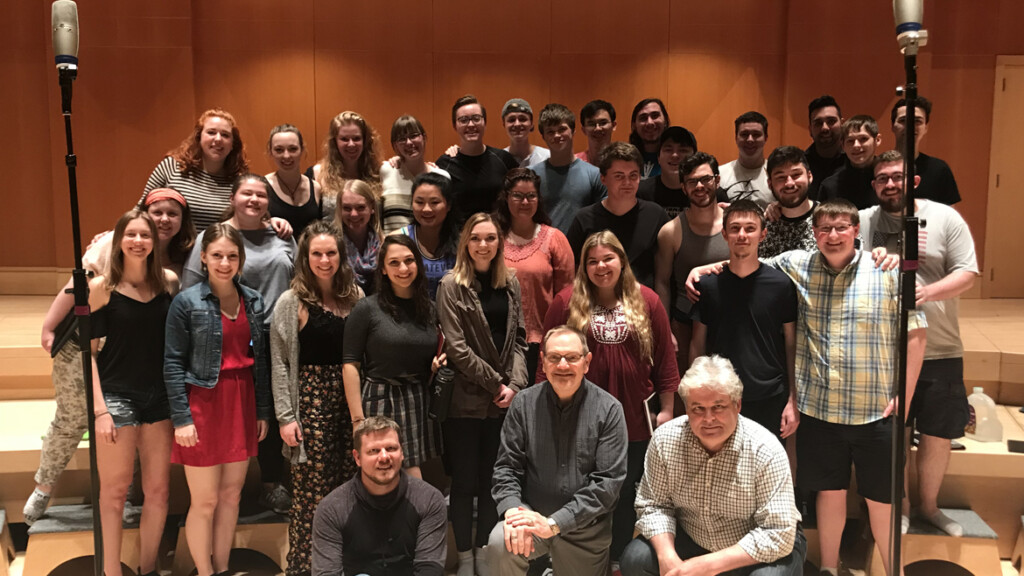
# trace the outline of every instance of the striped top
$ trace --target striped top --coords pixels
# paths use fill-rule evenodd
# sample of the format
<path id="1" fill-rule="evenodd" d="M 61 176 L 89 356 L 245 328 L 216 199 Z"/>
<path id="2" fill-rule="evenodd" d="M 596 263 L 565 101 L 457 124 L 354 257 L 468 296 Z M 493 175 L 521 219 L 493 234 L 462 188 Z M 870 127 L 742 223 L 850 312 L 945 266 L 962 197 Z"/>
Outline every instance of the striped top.
<path id="1" fill-rule="evenodd" d="M 764 262 L 787 274 L 796 284 L 799 303 L 795 367 L 799 411 L 812 417 L 837 424 L 858 425 L 880 420 L 889 401 L 897 360 L 897 344 L 900 311 L 898 306 L 899 274 L 896 270 L 886 271 L 876 268 L 870 254 L 858 251 L 851 263 L 839 272 L 831 270 L 820 252 L 789 251 Z M 919 308 L 909 315 L 908 329 L 912 330 L 928 326 L 923 313 Z"/>
<path id="2" fill-rule="evenodd" d="M 201 232 L 208 226 L 221 220 L 230 203 L 231 189 L 233 177 L 214 176 L 201 170 L 186 176 L 178 168 L 174 159 L 168 155 L 155 168 L 149 178 L 138 206 L 143 207 L 146 196 L 150 191 L 159 188 L 171 188 L 182 194 L 188 203 L 197 232 Z"/>

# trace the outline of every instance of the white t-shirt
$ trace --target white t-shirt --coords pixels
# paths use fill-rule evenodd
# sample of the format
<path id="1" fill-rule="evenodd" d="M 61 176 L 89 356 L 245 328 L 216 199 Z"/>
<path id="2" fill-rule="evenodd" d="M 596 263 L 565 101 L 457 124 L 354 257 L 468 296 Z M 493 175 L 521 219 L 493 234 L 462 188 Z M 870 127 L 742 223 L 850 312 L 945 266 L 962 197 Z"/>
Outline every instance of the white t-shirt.
<path id="1" fill-rule="evenodd" d="M 763 209 L 776 200 L 768 185 L 768 179 L 766 169 L 766 161 L 758 168 L 750 169 L 743 167 L 737 159 L 719 167 L 720 177 L 719 190 L 726 190 L 730 202 L 740 199 L 748 199 L 754 201 Z"/>

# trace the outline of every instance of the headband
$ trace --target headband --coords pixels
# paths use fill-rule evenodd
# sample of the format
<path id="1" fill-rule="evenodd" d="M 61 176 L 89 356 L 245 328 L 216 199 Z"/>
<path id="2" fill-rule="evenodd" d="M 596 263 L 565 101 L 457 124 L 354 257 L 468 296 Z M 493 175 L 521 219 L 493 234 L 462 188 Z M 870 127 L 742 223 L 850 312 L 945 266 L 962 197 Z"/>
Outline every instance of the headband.
<path id="1" fill-rule="evenodd" d="M 164 200 L 174 200 L 182 206 L 187 207 L 188 205 L 184 197 L 178 192 L 169 188 L 158 188 L 149 192 L 145 199 L 144 204 L 147 207 L 157 202 Z"/>

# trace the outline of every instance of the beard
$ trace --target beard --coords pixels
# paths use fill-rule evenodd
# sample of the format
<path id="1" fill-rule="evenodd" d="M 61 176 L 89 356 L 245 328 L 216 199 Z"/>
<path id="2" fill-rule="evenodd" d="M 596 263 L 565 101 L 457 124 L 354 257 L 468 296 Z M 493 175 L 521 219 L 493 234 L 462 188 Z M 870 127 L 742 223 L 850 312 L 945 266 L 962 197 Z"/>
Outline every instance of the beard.
<path id="1" fill-rule="evenodd" d="M 883 210 L 890 213 L 902 213 L 906 205 L 906 197 L 903 193 L 894 197 L 887 197 L 880 200 L 880 204 Z"/>
<path id="2" fill-rule="evenodd" d="M 808 191 L 806 188 L 795 196 L 791 195 L 784 196 L 776 195 L 776 199 L 783 208 L 794 208 L 803 203 L 807 199 Z"/>

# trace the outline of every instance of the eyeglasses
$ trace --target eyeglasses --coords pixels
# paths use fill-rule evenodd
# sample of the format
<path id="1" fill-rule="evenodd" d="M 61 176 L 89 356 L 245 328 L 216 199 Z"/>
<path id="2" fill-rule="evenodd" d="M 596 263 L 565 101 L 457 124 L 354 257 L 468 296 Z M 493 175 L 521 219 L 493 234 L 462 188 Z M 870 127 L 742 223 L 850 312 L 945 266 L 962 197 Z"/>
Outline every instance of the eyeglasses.
<path id="1" fill-rule="evenodd" d="M 483 122 L 484 118 L 482 114 L 473 114 L 475 115 L 460 116 L 456 120 L 459 125 L 465 126 L 471 124 L 471 123 L 476 124 Z"/>
<path id="2" fill-rule="evenodd" d="M 698 178 L 689 178 L 684 180 L 684 184 L 688 187 L 695 187 L 699 184 L 709 187 L 714 181 L 716 177 L 715 175 L 708 175 Z"/>
<path id="3" fill-rule="evenodd" d="M 574 364 L 578 362 L 583 358 L 583 354 L 570 354 L 566 355 L 550 354 L 544 354 L 544 362 L 556 365 L 560 364 L 564 360 L 570 364 Z"/>
<path id="4" fill-rule="evenodd" d="M 890 180 L 898 186 L 902 185 L 904 182 L 904 173 L 894 173 L 892 174 L 880 174 L 873 179 L 874 183 L 879 186 L 886 186 Z"/>
<path id="5" fill-rule="evenodd" d="M 402 143 L 415 141 L 424 135 L 420 133 L 412 133 L 404 136 L 399 137 L 394 141 L 397 143 Z"/>
<path id="6" fill-rule="evenodd" d="M 849 231 L 853 227 L 850 225 L 835 225 L 833 226 L 815 226 L 814 229 L 817 234 L 825 236 L 830 235 L 833 230 L 838 234 L 843 234 Z"/>
<path id="7" fill-rule="evenodd" d="M 518 202 L 532 202 L 537 201 L 539 195 L 535 194 L 525 194 L 513 193 L 509 195 L 512 200 Z"/>

